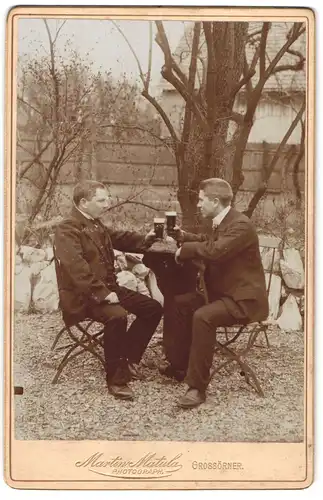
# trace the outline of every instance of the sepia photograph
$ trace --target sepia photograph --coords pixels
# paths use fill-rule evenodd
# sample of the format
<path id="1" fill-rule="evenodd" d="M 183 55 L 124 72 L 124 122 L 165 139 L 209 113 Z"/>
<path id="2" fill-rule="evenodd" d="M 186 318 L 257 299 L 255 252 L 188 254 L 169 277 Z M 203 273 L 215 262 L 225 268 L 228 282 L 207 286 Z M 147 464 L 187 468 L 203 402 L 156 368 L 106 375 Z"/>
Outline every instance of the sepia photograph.
<path id="1" fill-rule="evenodd" d="M 147 9 L 100 10 L 39 8 L 27 15 L 27 8 L 16 7 L 8 20 L 7 77 L 12 80 L 8 108 L 11 143 L 6 163 L 11 231 L 8 237 L 9 315 L 10 372 L 9 381 L 11 454 L 17 445 L 28 455 L 29 446 L 54 446 L 57 454 L 63 442 L 92 442 L 91 451 L 77 451 L 72 479 L 62 474 L 57 480 L 79 480 L 87 470 L 93 480 L 176 480 L 185 468 L 186 479 L 206 469 L 204 478 L 210 482 L 220 472 L 238 480 L 275 481 L 275 472 L 262 470 L 253 477 L 244 461 L 219 451 L 192 454 L 184 468 L 185 447 L 244 444 L 299 445 L 301 465 L 290 466 L 277 480 L 311 481 L 310 423 L 312 381 L 308 376 L 312 345 L 313 275 L 308 254 L 313 255 L 313 145 L 309 131 L 313 131 L 313 98 L 309 84 L 314 56 L 309 40 L 315 26 L 311 10 L 265 9 L 219 16 L 216 9 L 207 9 L 206 15 L 177 8 L 178 15 L 150 15 Z M 35 472 L 25 476 L 17 453 L 16 481 L 41 480 Z M 148 451 L 133 452 L 144 442 Z"/>

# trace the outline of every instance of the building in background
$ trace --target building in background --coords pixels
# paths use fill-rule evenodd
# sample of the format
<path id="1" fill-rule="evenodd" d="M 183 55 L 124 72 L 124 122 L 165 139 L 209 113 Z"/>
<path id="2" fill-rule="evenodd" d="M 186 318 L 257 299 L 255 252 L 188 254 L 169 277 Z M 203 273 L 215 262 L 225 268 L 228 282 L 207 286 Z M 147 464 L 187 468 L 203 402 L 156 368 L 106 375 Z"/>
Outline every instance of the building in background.
<path id="1" fill-rule="evenodd" d="M 261 143 L 265 142 L 273 144 L 280 143 L 298 111 L 306 90 L 306 79 L 305 68 L 296 71 L 286 70 L 273 74 L 267 81 L 260 101 L 256 111 L 254 124 L 249 137 L 249 143 Z M 161 83 L 161 93 L 159 101 L 174 125 L 176 131 L 180 130 L 184 112 L 184 100 L 173 86 L 162 78 Z M 267 40 L 267 66 L 275 56 L 286 41 L 287 36 L 292 24 L 288 23 L 272 23 Z M 185 32 L 173 55 L 183 72 L 188 75 L 191 53 L 194 23 L 186 24 Z M 304 33 L 291 47 L 290 51 L 284 55 L 279 64 L 284 65 L 294 64 L 300 59 L 299 55 L 306 57 L 306 34 Z M 198 68 L 196 80 L 196 89 L 200 88 L 205 79 L 207 51 L 203 30 L 201 30 L 201 38 L 197 64 Z M 249 22 L 249 33 L 252 37 L 252 41 L 248 41 L 246 47 L 246 57 L 249 64 L 252 60 L 255 50 L 255 42 L 260 35 L 263 22 Z M 245 87 L 236 96 L 234 110 L 242 113 L 245 108 Z M 300 144 L 301 128 L 299 124 L 289 139 L 288 144 Z M 228 134 L 230 139 L 234 131 L 235 123 L 231 121 Z M 252 80 L 256 83 L 258 79 L 259 63 L 256 68 L 256 73 Z M 161 131 L 164 136 L 170 135 L 164 124 Z"/>

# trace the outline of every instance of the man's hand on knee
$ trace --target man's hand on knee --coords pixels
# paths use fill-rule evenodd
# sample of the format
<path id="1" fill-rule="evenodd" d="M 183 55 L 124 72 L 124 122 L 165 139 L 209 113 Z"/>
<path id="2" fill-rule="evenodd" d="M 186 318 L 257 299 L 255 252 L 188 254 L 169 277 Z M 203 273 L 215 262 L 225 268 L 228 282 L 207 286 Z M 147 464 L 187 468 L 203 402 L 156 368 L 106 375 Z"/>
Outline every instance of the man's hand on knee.
<path id="1" fill-rule="evenodd" d="M 116 293 L 115 292 L 111 292 L 110 294 L 105 297 L 105 301 L 106 301 L 110 304 L 115 304 L 119 303 L 119 299 Z"/>

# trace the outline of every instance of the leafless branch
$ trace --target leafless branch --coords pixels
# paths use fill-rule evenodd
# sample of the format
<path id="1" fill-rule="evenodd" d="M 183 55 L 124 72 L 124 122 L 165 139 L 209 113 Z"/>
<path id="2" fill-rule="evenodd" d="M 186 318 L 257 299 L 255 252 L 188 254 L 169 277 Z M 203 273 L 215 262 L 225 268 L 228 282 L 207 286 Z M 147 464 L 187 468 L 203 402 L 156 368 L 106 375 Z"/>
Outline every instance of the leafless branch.
<path id="1" fill-rule="evenodd" d="M 260 30 L 257 30 L 248 34 L 247 39 L 250 40 L 256 36 L 261 34 L 262 33 L 262 29 L 258 29 Z"/>
<path id="2" fill-rule="evenodd" d="M 55 44 L 60 32 L 65 24 L 66 24 L 66 20 L 64 20 L 59 27 L 56 33 L 55 37 L 53 41 L 53 44 Z"/>
<path id="3" fill-rule="evenodd" d="M 167 73 L 172 73 L 172 69 L 179 79 L 179 81 L 184 87 L 188 85 L 188 79 L 174 59 L 171 52 L 167 36 L 162 21 L 155 21 L 157 29 L 157 35 L 155 39 L 157 44 L 159 45 L 164 54 L 165 64 L 166 70 L 167 68 Z"/>
<path id="4" fill-rule="evenodd" d="M 151 76 L 152 58 L 152 21 L 149 21 L 149 49 L 148 64 L 148 68 L 146 82 L 145 88 L 148 89 L 149 87 Z"/>
<path id="5" fill-rule="evenodd" d="M 261 185 L 254 194 L 252 198 L 249 203 L 247 210 L 245 212 L 250 218 L 252 214 L 261 198 L 263 197 L 267 190 L 268 182 L 283 149 L 287 143 L 291 135 L 302 118 L 306 105 L 305 98 L 303 103 L 293 121 L 283 137 L 283 139 L 276 150 L 274 155 L 270 163 L 266 168 L 264 175 L 263 181 Z"/>
<path id="6" fill-rule="evenodd" d="M 115 21 L 111 20 L 111 21 L 116 28 L 122 36 L 127 44 L 133 55 L 135 59 L 139 70 L 139 74 L 144 87 L 146 90 L 146 82 L 142 68 L 138 57 L 133 47 L 121 28 L 118 25 Z"/>
<path id="7" fill-rule="evenodd" d="M 266 67 L 266 49 L 268 34 L 270 29 L 271 23 L 267 22 L 264 22 L 263 24 L 260 41 L 259 48 L 260 70 L 260 79 L 264 78 Z"/>
<path id="8" fill-rule="evenodd" d="M 34 164 L 39 162 L 39 160 L 43 154 L 49 147 L 52 144 L 53 140 L 51 140 L 47 142 L 47 143 L 31 161 L 23 168 L 19 171 L 19 179 L 22 179 L 30 168 L 34 165 Z"/>
<path id="9" fill-rule="evenodd" d="M 277 53 L 270 64 L 267 68 L 265 74 L 265 78 L 268 79 L 268 78 L 273 72 L 278 63 L 283 56 L 295 41 L 305 32 L 306 28 L 305 27 L 304 28 L 302 23 L 294 23 L 294 25 L 290 35 L 288 36 L 286 41 L 285 43 Z"/>
<path id="10" fill-rule="evenodd" d="M 17 99 L 19 101 L 25 105 L 27 106 L 38 114 L 43 117 L 43 113 L 37 109 L 32 105 L 23 99 L 22 97 L 18 96 Z"/>
<path id="11" fill-rule="evenodd" d="M 249 70 L 249 72 L 243 76 L 243 77 L 239 82 L 236 88 L 233 90 L 232 95 L 233 97 L 240 91 L 242 87 L 248 84 L 248 83 L 252 78 L 255 75 L 256 71 L 254 70 Z"/>
<path id="12" fill-rule="evenodd" d="M 143 90 L 142 92 L 142 96 L 146 98 L 155 108 L 158 112 L 163 120 L 169 131 L 174 143 L 174 147 L 177 147 L 176 146 L 179 141 L 179 139 L 171 122 L 163 108 L 161 106 L 153 96 L 151 96 L 147 90 Z"/>
<path id="13" fill-rule="evenodd" d="M 120 125 L 110 124 L 103 124 L 99 126 L 101 129 L 108 128 L 112 128 L 119 129 L 124 130 L 122 129 L 129 130 L 136 130 L 141 131 L 148 134 L 156 139 L 161 142 L 164 143 L 167 148 L 173 153 L 173 149 L 169 147 L 168 141 L 156 134 L 151 130 L 147 128 L 137 125 L 130 125 L 124 124 Z"/>

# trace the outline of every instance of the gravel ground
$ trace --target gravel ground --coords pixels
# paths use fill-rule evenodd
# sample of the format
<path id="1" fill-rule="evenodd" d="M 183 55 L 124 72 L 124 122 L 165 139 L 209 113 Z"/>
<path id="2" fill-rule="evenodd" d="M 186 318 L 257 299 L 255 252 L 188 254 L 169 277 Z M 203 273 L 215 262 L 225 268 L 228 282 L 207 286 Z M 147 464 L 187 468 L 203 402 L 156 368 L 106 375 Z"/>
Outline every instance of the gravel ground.
<path id="1" fill-rule="evenodd" d="M 103 368 L 97 360 L 87 354 L 78 357 L 67 367 L 56 385 L 50 384 L 63 352 L 53 353 L 49 349 L 62 324 L 60 314 L 32 315 L 17 313 L 15 319 L 14 342 L 14 385 L 24 387 L 24 395 L 15 395 L 15 434 L 17 439 L 34 440 L 154 440 L 201 441 L 298 442 L 303 440 L 303 332 L 283 332 L 276 328 L 269 330 L 270 348 L 254 348 L 248 357 L 249 364 L 255 369 L 265 393 L 265 398 L 259 397 L 244 381 L 236 370 L 222 371 L 215 376 L 209 386 L 206 403 L 192 410 L 182 410 L 175 405 L 186 386 L 161 376 L 155 365 L 161 358 L 161 324 L 144 356 L 142 371 L 146 376 L 145 380 L 130 382 L 136 395 L 133 402 L 118 401 L 109 394 L 106 387 Z"/>

